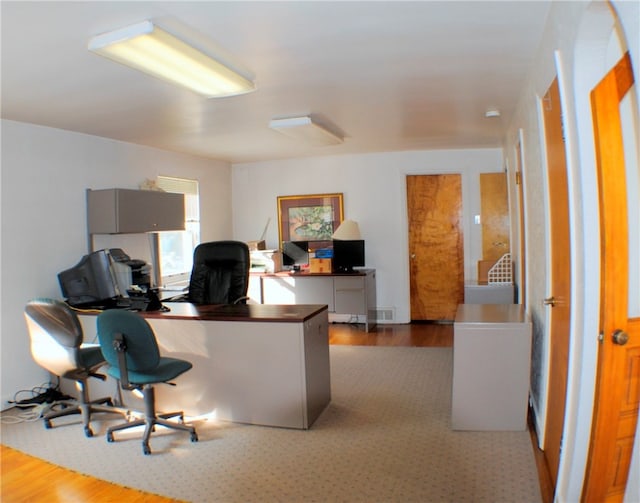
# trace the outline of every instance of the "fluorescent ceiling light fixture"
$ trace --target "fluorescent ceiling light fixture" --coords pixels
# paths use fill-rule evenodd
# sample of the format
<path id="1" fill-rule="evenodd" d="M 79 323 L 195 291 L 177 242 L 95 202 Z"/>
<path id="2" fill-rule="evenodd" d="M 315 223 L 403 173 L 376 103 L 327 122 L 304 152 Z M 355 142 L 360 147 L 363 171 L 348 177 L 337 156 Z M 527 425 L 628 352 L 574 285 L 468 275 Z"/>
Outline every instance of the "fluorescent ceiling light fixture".
<path id="1" fill-rule="evenodd" d="M 297 140 L 301 140 L 314 145 L 319 146 L 335 145 L 343 142 L 343 137 L 331 131 L 324 126 L 315 122 L 311 116 L 277 119 L 270 120 L 269 127 L 287 136 Z"/>
<path id="2" fill-rule="evenodd" d="M 255 85 L 252 81 L 210 56 L 198 50 L 148 21 L 144 21 L 127 27 L 93 37 L 89 42 L 88 50 L 142 71 L 169 82 L 183 86 L 209 98 L 237 95 L 255 90 Z"/>

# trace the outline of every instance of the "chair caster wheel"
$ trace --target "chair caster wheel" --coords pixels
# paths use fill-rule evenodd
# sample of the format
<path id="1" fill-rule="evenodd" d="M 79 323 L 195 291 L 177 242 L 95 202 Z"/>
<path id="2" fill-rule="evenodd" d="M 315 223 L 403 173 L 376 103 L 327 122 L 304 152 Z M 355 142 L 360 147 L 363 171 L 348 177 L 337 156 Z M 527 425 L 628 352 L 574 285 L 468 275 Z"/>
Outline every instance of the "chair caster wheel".
<path id="1" fill-rule="evenodd" d="M 197 432 L 196 434 L 195 432 L 190 435 L 190 441 L 193 442 L 197 442 L 198 440 Z"/>
<path id="2" fill-rule="evenodd" d="M 143 445 L 143 454 L 146 455 L 150 455 L 151 453 L 150 447 L 147 445 Z"/>
<path id="3" fill-rule="evenodd" d="M 86 427 L 84 428 L 85 434 L 85 436 L 89 438 L 93 437 L 93 433 L 90 427 Z"/>
<path id="4" fill-rule="evenodd" d="M 114 442 L 114 438 L 112 433 L 110 432 L 108 432 L 106 436 L 108 442 Z"/>
<path id="5" fill-rule="evenodd" d="M 44 423 L 45 429 L 51 429 L 52 427 L 51 421 L 47 420 L 45 420 Z"/>

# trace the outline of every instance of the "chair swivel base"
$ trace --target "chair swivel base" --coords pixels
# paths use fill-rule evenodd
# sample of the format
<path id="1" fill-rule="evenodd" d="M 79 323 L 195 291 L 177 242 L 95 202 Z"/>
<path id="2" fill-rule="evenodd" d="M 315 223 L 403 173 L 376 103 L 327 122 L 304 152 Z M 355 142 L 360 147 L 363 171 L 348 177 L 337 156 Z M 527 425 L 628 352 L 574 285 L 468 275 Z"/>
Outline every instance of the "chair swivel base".
<path id="1" fill-rule="evenodd" d="M 138 426 L 145 426 L 142 442 L 143 452 L 146 455 L 151 454 L 149 442 L 151 433 L 155 430 L 155 426 L 158 425 L 173 429 L 187 431 L 190 433 L 190 438 L 191 442 L 198 442 L 198 437 L 195 428 L 191 426 L 166 420 L 171 417 L 179 416 L 182 421 L 183 417 L 181 412 L 176 413 L 158 415 L 154 417 L 136 420 L 109 428 L 106 435 L 108 442 L 115 442 L 113 432 L 116 431 Z"/>
<path id="2" fill-rule="evenodd" d="M 143 391 L 144 395 L 145 409 L 145 417 L 107 428 L 106 438 L 108 442 L 114 442 L 113 432 L 139 426 L 146 426 L 142 439 L 143 454 L 147 455 L 151 454 L 149 442 L 151 433 L 155 430 L 155 426 L 157 425 L 176 430 L 186 431 L 190 433 L 190 442 L 198 442 L 198 437 L 194 426 L 183 424 L 184 416 L 182 411 L 168 413 L 156 414 L 155 409 L 155 395 L 153 387 L 145 387 Z M 166 420 L 178 416 L 180 423 Z"/>
<path id="3" fill-rule="evenodd" d="M 120 414 L 126 417 L 130 411 L 114 406 L 112 399 L 109 397 L 91 401 L 88 403 L 80 403 L 73 401 L 59 401 L 55 403 L 64 407 L 62 410 L 50 411 L 43 416 L 44 425 L 46 429 L 51 429 L 53 426 L 51 422 L 54 419 L 70 415 L 79 414 L 82 416 L 84 432 L 86 437 L 93 437 L 93 432 L 90 426 L 91 413 L 115 413 Z"/>

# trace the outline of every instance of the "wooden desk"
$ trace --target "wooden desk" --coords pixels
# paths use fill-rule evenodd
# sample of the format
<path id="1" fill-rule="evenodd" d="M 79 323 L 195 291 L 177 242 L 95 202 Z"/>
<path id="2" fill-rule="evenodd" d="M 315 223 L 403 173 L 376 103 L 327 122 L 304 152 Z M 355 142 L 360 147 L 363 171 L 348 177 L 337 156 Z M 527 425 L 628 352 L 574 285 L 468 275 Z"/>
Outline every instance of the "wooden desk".
<path id="1" fill-rule="evenodd" d="M 309 428 L 331 400 L 328 333 L 328 313 L 326 305 L 263 305 L 197 306 L 187 303 L 165 303 L 171 312 L 142 313 L 152 326 L 159 344 L 161 355 L 185 359 L 193 363 L 193 368 L 175 380 L 176 386 L 156 385 L 157 408 L 162 411 L 183 410 L 187 416 L 199 416 L 214 412 L 218 419 L 244 423 L 304 429 Z M 82 314 L 80 318 L 87 342 L 94 338 L 96 331 L 95 314 Z M 132 397 L 126 395 L 127 404 L 136 410 L 141 410 Z M 92 395 L 98 396 L 97 387 L 91 382 Z"/>

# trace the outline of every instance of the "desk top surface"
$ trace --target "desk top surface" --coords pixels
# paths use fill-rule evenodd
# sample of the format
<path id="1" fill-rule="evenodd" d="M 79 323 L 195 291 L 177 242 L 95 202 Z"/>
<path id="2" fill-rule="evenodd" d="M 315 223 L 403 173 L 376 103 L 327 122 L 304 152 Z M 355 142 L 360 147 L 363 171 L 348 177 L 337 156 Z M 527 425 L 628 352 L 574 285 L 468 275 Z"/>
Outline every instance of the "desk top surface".
<path id="1" fill-rule="evenodd" d="M 523 305 L 518 304 L 459 304 L 457 310 L 455 323 L 519 323 L 528 322 Z"/>
<path id="2" fill-rule="evenodd" d="M 253 304 L 221 305 L 199 305 L 183 302 L 167 302 L 162 304 L 170 310 L 166 312 L 157 311 L 140 313 L 146 318 L 161 319 L 176 319 L 218 321 L 278 322 L 303 322 L 328 309 L 327 305 L 275 305 Z"/>
<path id="3" fill-rule="evenodd" d="M 373 269 L 362 268 L 356 269 L 352 273 L 345 272 L 317 272 L 301 271 L 297 272 L 289 271 L 282 271 L 270 273 L 268 272 L 255 272 L 251 274 L 269 277 L 292 277 L 296 278 L 315 277 L 333 277 L 337 276 L 344 277 L 354 277 L 365 276 L 375 270 Z"/>

